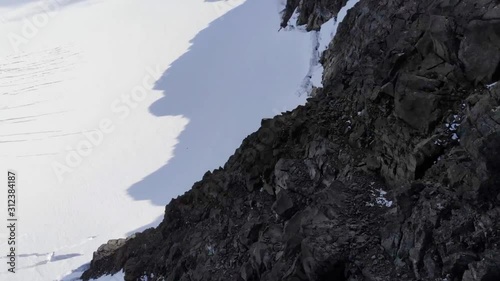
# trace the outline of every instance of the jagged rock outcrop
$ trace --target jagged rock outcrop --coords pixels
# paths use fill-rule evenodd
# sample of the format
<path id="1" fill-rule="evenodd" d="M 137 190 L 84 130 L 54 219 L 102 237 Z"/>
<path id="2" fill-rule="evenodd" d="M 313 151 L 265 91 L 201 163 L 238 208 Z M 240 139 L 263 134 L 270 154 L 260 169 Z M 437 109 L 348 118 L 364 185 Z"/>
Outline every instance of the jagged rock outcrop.
<path id="1" fill-rule="evenodd" d="M 500 1 L 472 0 L 361 0 L 347 15 L 321 61 L 324 66 L 323 87 L 303 106 L 262 122 L 261 129 L 245 139 L 224 167 L 207 173 L 191 190 L 166 206 L 164 220 L 157 228 L 146 230 L 116 247 L 103 247 L 95 253 L 90 269 L 82 277 L 87 279 L 125 269 L 126 280 L 137 280 L 146 275 L 152 280 L 186 281 L 215 280 L 315 280 L 368 280 L 497 281 L 500 276 L 500 85 L 493 85 L 500 77 Z M 334 15 L 346 1 L 290 0 L 287 9 L 299 7 L 301 23 L 313 28 Z M 318 12 L 325 9 L 332 13 L 319 20 Z"/>

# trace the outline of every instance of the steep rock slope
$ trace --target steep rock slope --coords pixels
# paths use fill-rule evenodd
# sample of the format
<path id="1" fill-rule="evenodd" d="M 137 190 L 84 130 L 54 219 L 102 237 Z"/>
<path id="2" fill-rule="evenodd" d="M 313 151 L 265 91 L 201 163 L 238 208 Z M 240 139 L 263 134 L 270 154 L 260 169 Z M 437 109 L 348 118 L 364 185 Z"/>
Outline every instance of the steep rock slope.
<path id="1" fill-rule="evenodd" d="M 324 87 L 304 106 L 262 122 L 261 128 L 247 138 L 223 168 L 209 172 L 186 193 L 166 206 L 164 219 L 158 228 L 145 231 L 125 240 L 114 240 L 98 249 L 84 280 L 124 269 L 127 280 L 188 280 L 416 280 L 487 281 L 500 280 L 499 224 L 500 220 L 500 87 L 494 83 L 500 79 L 500 2 L 489 0 L 431 0 L 413 1 L 391 0 L 361 0 L 347 15 L 329 48 L 322 57 Z M 345 2 L 304 0 L 287 3 L 292 10 L 301 5 L 299 20 L 303 24 L 328 20 Z M 289 15 L 285 11 L 284 24 Z"/>

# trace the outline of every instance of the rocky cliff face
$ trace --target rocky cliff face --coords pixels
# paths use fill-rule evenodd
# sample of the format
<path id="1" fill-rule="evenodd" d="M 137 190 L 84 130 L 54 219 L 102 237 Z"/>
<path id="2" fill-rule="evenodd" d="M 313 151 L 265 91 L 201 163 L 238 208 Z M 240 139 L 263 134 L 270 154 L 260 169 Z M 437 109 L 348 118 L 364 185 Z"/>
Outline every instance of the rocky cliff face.
<path id="1" fill-rule="evenodd" d="M 500 281 L 500 85 L 493 85 L 500 77 L 500 0 L 361 0 L 348 14 L 321 60 L 325 68 L 322 87 L 304 106 L 262 122 L 261 128 L 247 138 L 223 168 L 207 173 L 191 190 L 166 206 L 164 220 L 159 226 L 122 241 L 112 241 L 98 249 L 84 280 L 124 269 L 128 280 L 139 280 L 145 274 L 153 280 L 185 281 L 204 280 L 312 280 L 316 281 L 337 280 L 397 280 Z M 300 12 L 299 23 L 316 30 L 322 22 L 336 14 L 346 1 L 290 0 L 284 15 L 284 25 L 297 6 Z"/>

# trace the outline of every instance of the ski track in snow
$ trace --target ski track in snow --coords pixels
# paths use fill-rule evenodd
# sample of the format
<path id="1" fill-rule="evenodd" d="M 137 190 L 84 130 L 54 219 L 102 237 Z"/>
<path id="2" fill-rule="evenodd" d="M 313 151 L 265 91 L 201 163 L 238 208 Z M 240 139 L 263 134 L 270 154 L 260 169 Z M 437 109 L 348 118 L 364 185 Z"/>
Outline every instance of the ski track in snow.
<path id="1" fill-rule="evenodd" d="M 75 281 L 87 267 L 94 251 L 107 240 L 125 236 L 157 225 L 161 221 L 165 206 L 171 198 L 183 193 L 208 170 L 224 164 L 245 137 L 259 128 L 260 118 L 268 118 L 303 104 L 313 85 L 318 87 L 319 59 L 339 24 L 328 22 L 329 27 L 319 32 L 307 33 L 298 29 L 276 32 L 280 22 L 279 13 L 284 7 L 284 0 L 197 0 L 182 2 L 159 0 L 69 0 L 58 9 L 45 27 L 40 29 L 19 53 L 13 53 L 6 38 L 0 38 L 0 125 L 0 170 L 15 169 L 19 174 L 19 215 L 17 272 L 13 280 L 4 267 L 0 267 L 0 280 L 25 281 Z M 58 181 L 52 168 L 54 163 L 66 163 L 68 154 L 79 152 L 77 145 L 98 127 L 103 118 L 111 120 L 115 131 L 103 136 L 103 140 L 68 173 L 62 181 Z M 28 18 L 37 13 L 36 6 L 41 0 L 25 0 L 0 4 L 0 18 L 7 19 L 0 27 L 0 33 L 19 32 L 24 22 L 19 19 Z M 144 100 L 129 106 L 127 117 L 121 118 L 110 107 L 117 102 L 123 107 L 124 99 L 147 79 L 151 79 L 154 85 L 142 88 L 147 94 Z M 112 276 L 104 276 L 98 281 L 122 281 L 122 272 Z M 0 251 L 7 249 L 6 234 L 3 229 L 0 233 Z M 5 209 L 4 200 L 0 200 L 0 209 Z"/>

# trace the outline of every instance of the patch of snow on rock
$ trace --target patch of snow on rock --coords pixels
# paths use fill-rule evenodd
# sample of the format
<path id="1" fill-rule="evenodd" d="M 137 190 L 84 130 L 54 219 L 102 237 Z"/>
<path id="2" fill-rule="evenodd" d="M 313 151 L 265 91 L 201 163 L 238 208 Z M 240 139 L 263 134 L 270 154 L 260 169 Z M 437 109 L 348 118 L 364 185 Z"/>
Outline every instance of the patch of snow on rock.
<path id="1" fill-rule="evenodd" d="M 391 207 L 393 203 L 393 201 L 386 199 L 385 196 L 387 193 L 387 192 L 381 189 L 377 189 L 378 195 L 375 199 L 376 204 L 381 205 L 379 206 Z"/>
<path id="2" fill-rule="evenodd" d="M 315 64 L 311 66 L 311 79 L 310 79 L 312 86 L 317 87 L 322 87 L 322 76 L 324 71 L 323 67 L 319 61 L 324 51 L 327 50 L 329 45 L 335 36 L 339 25 L 343 20 L 347 14 L 347 11 L 353 7 L 360 0 L 349 0 L 343 8 L 339 12 L 336 18 L 334 17 L 329 20 L 322 25 L 320 30 L 317 34 L 316 50 L 316 54 L 317 60 Z"/>
<path id="3" fill-rule="evenodd" d="M 322 77 L 324 69 L 320 61 L 322 54 L 328 47 L 335 35 L 338 27 L 345 17 L 348 10 L 354 6 L 360 0 L 350 0 L 339 12 L 336 20 L 334 17 L 322 24 L 321 29 L 315 32 L 311 32 L 311 39 L 313 46 L 313 52 L 311 56 L 311 60 L 309 70 L 306 76 L 305 76 L 297 94 L 300 96 L 304 94 L 309 95 L 314 87 L 322 87 Z M 298 17 L 298 13 L 296 10 L 289 21 L 289 25 L 283 30 L 288 31 L 297 30 L 302 32 L 306 31 L 304 26 L 296 26 L 296 22 Z"/>
<path id="4" fill-rule="evenodd" d="M 489 89 L 490 89 L 496 85 L 497 85 L 498 81 L 487 85 L 485 86 Z"/>

